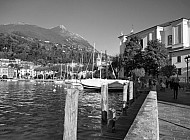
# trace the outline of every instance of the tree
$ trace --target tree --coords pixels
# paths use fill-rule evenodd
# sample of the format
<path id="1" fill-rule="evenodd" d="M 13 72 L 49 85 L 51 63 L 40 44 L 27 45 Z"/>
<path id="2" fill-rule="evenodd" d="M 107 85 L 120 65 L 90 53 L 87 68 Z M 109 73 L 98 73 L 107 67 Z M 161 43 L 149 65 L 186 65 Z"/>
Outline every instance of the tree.
<path id="1" fill-rule="evenodd" d="M 119 74 L 119 72 L 121 69 L 122 58 L 121 55 L 115 55 L 117 56 L 113 57 L 113 59 L 109 68 L 109 71 L 114 71 L 116 78 L 118 78 Z M 113 68 L 113 69 L 112 70 L 112 68 Z"/>
<path id="2" fill-rule="evenodd" d="M 144 68 L 146 73 L 149 75 L 153 75 L 154 76 L 158 74 L 160 68 L 166 65 L 167 61 L 167 58 L 168 54 L 167 50 L 164 46 L 159 40 L 155 40 L 149 41 L 147 45 L 144 50 L 142 50 L 142 46 L 140 44 L 140 40 L 138 37 L 134 36 L 133 36 L 129 38 L 128 38 L 123 56 L 123 62 L 122 64 L 125 69 L 125 75 L 130 76 L 132 71 L 132 70 L 142 68 Z"/>
<path id="3" fill-rule="evenodd" d="M 123 58 L 122 61 L 122 65 L 125 69 L 125 75 L 130 76 L 133 69 L 137 68 L 135 57 L 137 57 L 137 55 L 141 53 L 142 46 L 140 44 L 140 38 L 136 36 L 131 36 L 133 37 L 128 38 L 127 42 L 124 44 L 126 45 L 124 53 L 122 57 Z"/>
<path id="4" fill-rule="evenodd" d="M 163 67 L 162 67 L 160 71 L 163 75 L 163 76 L 167 76 L 165 77 L 170 78 L 170 76 L 175 75 L 177 73 L 177 69 L 175 65 L 167 65 Z"/>
<path id="5" fill-rule="evenodd" d="M 167 61 L 167 58 L 168 54 L 167 50 L 162 43 L 158 40 L 151 40 L 153 41 L 149 41 L 147 47 L 146 47 L 144 52 L 143 53 L 144 59 L 143 59 L 145 63 L 144 64 L 145 68 L 144 66 L 146 72 L 150 75 L 150 74 L 154 76 L 158 74 L 159 70 L 159 68 L 160 68 L 166 65 Z"/>

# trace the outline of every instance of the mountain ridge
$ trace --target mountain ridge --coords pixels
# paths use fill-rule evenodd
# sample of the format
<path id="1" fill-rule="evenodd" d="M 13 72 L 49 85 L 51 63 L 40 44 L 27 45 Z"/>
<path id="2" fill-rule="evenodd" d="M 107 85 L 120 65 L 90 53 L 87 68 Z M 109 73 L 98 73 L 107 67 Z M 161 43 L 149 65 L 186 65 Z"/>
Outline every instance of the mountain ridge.
<path id="1" fill-rule="evenodd" d="M 79 35 L 75 33 L 73 33 L 66 29 L 67 28 L 63 25 L 59 25 L 55 27 L 49 29 L 38 26 L 25 23 L 20 24 L 16 24 L 10 23 L 12 24 L 6 24 L 0 25 L 0 33 L 14 33 L 16 32 L 20 34 L 21 35 L 33 38 L 37 38 L 37 39 L 45 41 L 49 41 L 53 43 L 58 43 L 60 44 L 73 46 L 77 46 L 81 48 L 85 48 L 93 50 L 93 46 L 85 39 Z"/>
<path id="2" fill-rule="evenodd" d="M 48 29 L 34 25 L 25 24 L 12 24 L 0 25 L 0 58 L 11 59 L 20 59 L 24 61 L 28 61 L 33 62 L 37 64 L 45 66 L 49 64 L 66 63 L 74 62 L 79 63 L 84 62 L 82 63 L 86 64 L 92 63 L 93 58 L 94 47 L 91 46 L 87 40 L 83 39 L 80 35 L 73 33 L 69 31 L 62 25 L 58 26 Z M 99 52 L 95 49 L 95 60 Z"/>

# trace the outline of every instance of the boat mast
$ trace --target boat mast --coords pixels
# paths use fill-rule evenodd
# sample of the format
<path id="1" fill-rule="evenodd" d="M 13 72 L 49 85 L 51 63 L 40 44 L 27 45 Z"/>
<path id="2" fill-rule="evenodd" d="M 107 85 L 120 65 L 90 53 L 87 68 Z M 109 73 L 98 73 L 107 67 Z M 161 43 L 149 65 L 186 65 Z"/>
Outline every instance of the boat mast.
<path id="1" fill-rule="evenodd" d="M 101 74 L 102 76 L 101 72 L 102 64 L 102 52 L 101 50 L 100 61 L 100 69 L 99 67 L 100 71 L 100 80 L 101 78 Z"/>
<path id="2" fill-rule="evenodd" d="M 62 77 L 62 62 L 61 65 L 61 69 L 60 80 Z"/>
<path id="3" fill-rule="evenodd" d="M 106 80 L 108 76 L 108 65 L 107 64 L 108 60 L 107 55 L 107 51 L 105 49 L 105 56 L 106 68 Z"/>
<path id="4" fill-rule="evenodd" d="M 93 75 L 94 65 L 94 60 L 95 48 L 95 42 L 94 45 L 93 56 L 92 69 L 92 77 L 93 79 Z"/>
<path id="5" fill-rule="evenodd" d="M 72 80 L 74 75 L 73 72 L 73 59 L 72 61 L 72 65 L 71 63 L 72 70 L 72 74 L 71 78 Z"/>
<path id="6" fill-rule="evenodd" d="M 68 76 L 68 62 L 66 68 L 67 66 L 67 71 L 66 69 L 67 73 L 66 71 L 67 75 L 67 79 L 69 79 Z"/>

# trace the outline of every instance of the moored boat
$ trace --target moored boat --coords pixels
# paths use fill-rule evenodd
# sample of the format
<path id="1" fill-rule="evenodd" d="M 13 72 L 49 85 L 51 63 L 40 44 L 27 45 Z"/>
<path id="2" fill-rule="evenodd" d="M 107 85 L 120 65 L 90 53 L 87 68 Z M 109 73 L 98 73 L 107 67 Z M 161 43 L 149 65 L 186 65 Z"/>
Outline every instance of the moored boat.
<path id="1" fill-rule="evenodd" d="M 65 81 L 61 79 L 59 80 L 54 80 L 54 83 L 57 84 L 65 84 Z"/>
<path id="2" fill-rule="evenodd" d="M 111 90 L 123 90 L 124 83 L 128 82 L 127 81 L 127 80 L 111 79 L 97 79 L 93 78 L 95 79 L 83 79 L 81 80 L 81 84 L 82 84 L 84 89 L 99 90 L 101 89 L 101 85 L 105 83 L 108 84 L 108 89 Z"/>

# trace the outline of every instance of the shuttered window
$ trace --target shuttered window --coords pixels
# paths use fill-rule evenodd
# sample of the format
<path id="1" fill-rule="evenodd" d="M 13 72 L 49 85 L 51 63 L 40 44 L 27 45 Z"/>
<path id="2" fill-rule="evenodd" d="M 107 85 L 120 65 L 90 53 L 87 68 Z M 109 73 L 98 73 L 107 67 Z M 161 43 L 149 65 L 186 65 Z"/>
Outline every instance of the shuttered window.
<path id="1" fill-rule="evenodd" d="M 181 75 L 181 68 L 179 68 L 177 69 L 178 75 Z"/>
<path id="2" fill-rule="evenodd" d="M 182 42 L 182 41 L 181 37 L 182 38 L 181 34 L 182 36 L 181 29 L 181 25 L 179 25 L 175 27 L 174 31 L 175 33 L 174 32 L 175 36 L 175 44 L 178 44 Z"/>
<path id="3" fill-rule="evenodd" d="M 181 62 L 181 56 L 177 56 L 177 62 Z"/>
<path id="4" fill-rule="evenodd" d="M 168 45 L 172 45 L 172 35 L 168 35 Z"/>

